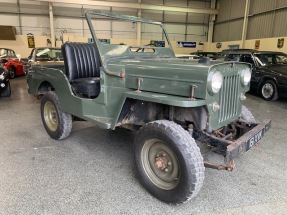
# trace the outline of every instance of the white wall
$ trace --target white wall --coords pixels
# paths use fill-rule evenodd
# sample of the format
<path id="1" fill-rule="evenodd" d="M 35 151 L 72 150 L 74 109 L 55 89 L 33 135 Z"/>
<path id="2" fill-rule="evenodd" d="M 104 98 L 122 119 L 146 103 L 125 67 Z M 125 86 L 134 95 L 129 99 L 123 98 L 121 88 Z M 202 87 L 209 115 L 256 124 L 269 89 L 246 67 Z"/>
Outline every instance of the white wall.
<path id="1" fill-rule="evenodd" d="M 9 48 L 14 50 L 16 54 L 20 54 L 22 58 L 23 57 L 28 57 L 31 52 L 32 48 L 28 48 L 28 43 L 27 36 L 25 35 L 16 35 L 16 40 L 0 40 L 0 47 L 3 48 Z M 34 36 L 35 42 L 35 46 L 38 47 L 42 47 L 47 46 L 47 39 L 51 39 L 50 38 L 49 36 Z"/>

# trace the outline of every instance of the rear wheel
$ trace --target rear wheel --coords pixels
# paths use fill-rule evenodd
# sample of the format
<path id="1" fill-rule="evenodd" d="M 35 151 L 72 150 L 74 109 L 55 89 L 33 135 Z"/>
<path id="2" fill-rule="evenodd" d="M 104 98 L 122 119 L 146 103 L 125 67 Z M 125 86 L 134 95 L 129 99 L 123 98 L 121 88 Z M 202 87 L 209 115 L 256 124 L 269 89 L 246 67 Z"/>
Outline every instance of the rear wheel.
<path id="1" fill-rule="evenodd" d="M 11 91 L 10 82 L 9 81 L 5 84 L 7 85 L 3 88 L 5 89 L 1 89 L 3 90 L 1 94 L 2 97 L 9 97 L 11 95 Z"/>
<path id="2" fill-rule="evenodd" d="M 41 115 L 43 124 L 47 132 L 50 136 L 52 138 L 58 140 L 64 139 L 64 138 L 68 137 L 71 131 L 72 127 L 72 118 L 71 114 L 61 111 L 59 99 L 55 92 L 51 91 L 50 91 L 43 96 L 41 102 Z"/>
<path id="3" fill-rule="evenodd" d="M 268 101 L 273 101 L 278 99 L 278 96 L 277 87 L 274 81 L 270 80 L 266 80 L 266 82 L 265 80 L 261 86 L 260 91 L 262 98 Z"/>
<path id="4" fill-rule="evenodd" d="M 16 69 L 14 67 L 10 67 L 9 70 L 9 76 L 12 80 L 13 79 L 16 77 Z"/>
<path id="5" fill-rule="evenodd" d="M 186 202 L 197 195 L 203 183 L 205 170 L 201 153 L 194 140 L 187 131 L 186 131 L 180 126 L 173 122 L 165 120 L 159 120 L 147 124 L 142 127 L 137 134 L 134 146 L 134 157 L 137 171 L 140 179 L 144 187 L 153 195 L 162 201 L 171 204 L 177 204 Z"/>

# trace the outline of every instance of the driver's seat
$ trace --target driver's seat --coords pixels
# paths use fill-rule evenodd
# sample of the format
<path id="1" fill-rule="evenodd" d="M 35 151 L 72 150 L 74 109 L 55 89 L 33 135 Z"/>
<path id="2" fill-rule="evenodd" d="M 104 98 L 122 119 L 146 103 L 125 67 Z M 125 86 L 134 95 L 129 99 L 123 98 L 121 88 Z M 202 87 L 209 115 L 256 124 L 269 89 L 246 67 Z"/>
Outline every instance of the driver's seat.
<path id="1" fill-rule="evenodd" d="M 73 90 L 76 95 L 83 97 L 94 98 L 98 96 L 100 92 L 100 69 L 101 63 L 98 51 L 95 45 L 91 44 L 83 43 L 78 43 L 66 42 L 61 46 L 65 67 L 65 71 L 68 78 L 71 84 Z"/>

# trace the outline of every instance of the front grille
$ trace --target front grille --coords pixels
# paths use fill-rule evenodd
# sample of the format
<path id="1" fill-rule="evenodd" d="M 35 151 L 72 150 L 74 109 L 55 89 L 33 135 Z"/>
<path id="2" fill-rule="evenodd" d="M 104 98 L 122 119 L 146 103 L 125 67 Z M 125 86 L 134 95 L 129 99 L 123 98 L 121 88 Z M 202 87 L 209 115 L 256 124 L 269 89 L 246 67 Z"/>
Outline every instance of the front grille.
<path id="1" fill-rule="evenodd" d="M 224 78 L 223 85 L 220 92 L 220 105 L 219 116 L 218 121 L 219 123 L 237 115 L 238 113 L 239 93 L 240 93 L 239 88 L 240 80 L 240 76 L 238 75 L 231 75 L 229 76 L 225 76 Z"/>

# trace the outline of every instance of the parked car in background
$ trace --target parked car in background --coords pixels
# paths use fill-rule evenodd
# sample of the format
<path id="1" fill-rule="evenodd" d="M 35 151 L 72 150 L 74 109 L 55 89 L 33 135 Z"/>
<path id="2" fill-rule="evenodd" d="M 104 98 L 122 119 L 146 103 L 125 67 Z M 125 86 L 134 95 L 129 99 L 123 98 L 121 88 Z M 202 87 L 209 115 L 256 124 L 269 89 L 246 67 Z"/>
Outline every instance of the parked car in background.
<path id="1" fill-rule="evenodd" d="M 0 97 L 9 97 L 11 94 L 11 89 L 9 79 L 9 73 L 5 67 L 0 63 Z"/>
<path id="2" fill-rule="evenodd" d="M 212 60 L 219 60 L 217 59 L 221 57 L 221 55 L 219 53 L 215 52 L 205 52 L 200 51 L 196 52 L 190 53 L 191 55 L 195 55 L 199 57 L 200 58 L 204 57 L 208 57 Z"/>
<path id="3" fill-rule="evenodd" d="M 15 52 L 11 49 L 4 48 L 0 48 L 0 56 L 1 62 L 9 72 L 10 78 L 12 79 L 19 75 L 21 75 L 25 74 L 23 68 L 24 63 L 16 56 Z"/>
<path id="4" fill-rule="evenodd" d="M 183 59 L 200 59 L 200 57 L 196 55 L 188 54 L 175 54 L 176 58 Z"/>
<path id="5" fill-rule="evenodd" d="M 26 66 L 24 68 L 26 74 L 28 70 L 32 65 L 39 65 L 51 67 L 57 67 L 57 65 L 62 65 L 64 64 L 63 57 L 62 53 L 61 48 L 55 47 L 38 47 L 40 48 L 36 48 L 32 49 L 31 53 L 28 58 L 28 62 Z"/>
<path id="6" fill-rule="evenodd" d="M 231 61 L 246 62 L 252 64 L 252 72 L 250 85 L 251 89 L 255 89 L 257 93 L 261 95 L 262 98 L 269 101 L 278 99 L 278 97 L 287 97 L 287 54 L 280 52 L 260 51 L 252 50 L 233 50 L 226 54 L 225 61 Z"/>

